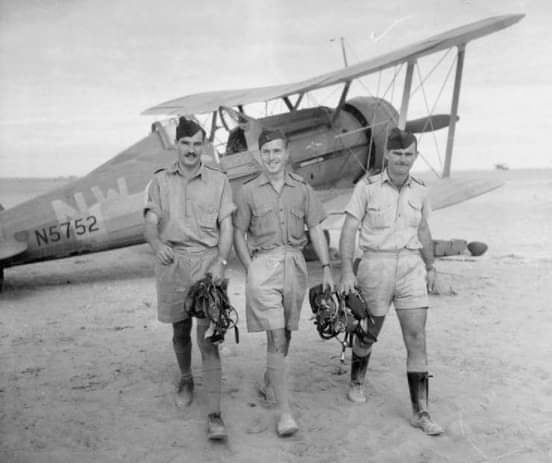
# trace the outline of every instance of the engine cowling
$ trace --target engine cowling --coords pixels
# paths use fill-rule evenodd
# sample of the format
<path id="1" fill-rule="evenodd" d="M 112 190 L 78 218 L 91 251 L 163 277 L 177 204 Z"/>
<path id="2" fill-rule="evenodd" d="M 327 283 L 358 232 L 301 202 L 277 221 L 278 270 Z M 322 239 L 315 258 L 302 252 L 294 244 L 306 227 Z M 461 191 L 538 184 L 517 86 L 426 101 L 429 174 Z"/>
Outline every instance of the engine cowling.
<path id="1" fill-rule="evenodd" d="M 368 147 L 367 167 L 371 170 L 381 170 L 383 167 L 383 158 L 387 135 L 391 127 L 395 127 L 398 123 L 399 113 L 387 100 L 377 97 L 356 97 L 347 101 L 342 109 L 352 115 L 363 127 L 367 127 L 366 132 L 366 136 L 368 140 Z"/>

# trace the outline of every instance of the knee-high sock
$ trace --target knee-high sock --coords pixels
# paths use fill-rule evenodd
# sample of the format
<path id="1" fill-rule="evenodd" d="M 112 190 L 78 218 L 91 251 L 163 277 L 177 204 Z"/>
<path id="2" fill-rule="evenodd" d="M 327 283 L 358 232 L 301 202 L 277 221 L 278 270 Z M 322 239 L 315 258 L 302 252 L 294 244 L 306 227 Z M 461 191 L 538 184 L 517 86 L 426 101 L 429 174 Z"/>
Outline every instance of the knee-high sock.
<path id="1" fill-rule="evenodd" d="M 351 385 L 363 385 L 371 353 L 370 350 L 367 355 L 363 356 L 357 355 L 353 349 L 351 364 L 351 368 L 350 379 Z"/>
<path id="2" fill-rule="evenodd" d="M 414 413 L 417 414 L 424 411 L 427 412 L 428 406 L 428 379 L 429 377 L 428 372 L 415 372 L 407 371 L 407 377 L 412 407 Z"/>
<path id="3" fill-rule="evenodd" d="M 281 413 L 289 413 L 290 409 L 289 404 L 289 397 L 287 371 L 287 360 L 283 353 L 275 352 L 277 353 L 269 352 L 267 354 L 267 369 L 271 386 L 274 390 L 276 397 L 278 401 Z"/>
<path id="4" fill-rule="evenodd" d="M 207 394 L 208 409 L 208 413 L 221 412 L 221 385 L 222 375 L 221 362 L 218 347 L 207 341 L 203 341 L 201 345 L 202 362 L 202 366 L 204 382 Z"/>
<path id="5" fill-rule="evenodd" d="M 173 347 L 182 378 L 191 378 L 191 363 L 192 345 L 190 331 L 191 333 L 191 321 L 185 321 L 173 324 Z"/>

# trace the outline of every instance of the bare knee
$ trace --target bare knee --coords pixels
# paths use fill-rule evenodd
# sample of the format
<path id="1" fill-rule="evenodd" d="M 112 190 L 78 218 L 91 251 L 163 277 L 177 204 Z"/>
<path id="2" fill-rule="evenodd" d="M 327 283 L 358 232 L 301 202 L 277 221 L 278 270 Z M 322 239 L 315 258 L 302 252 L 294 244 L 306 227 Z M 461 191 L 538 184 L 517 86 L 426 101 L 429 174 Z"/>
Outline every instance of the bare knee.
<path id="1" fill-rule="evenodd" d="M 282 353 L 283 355 L 287 355 L 291 338 L 291 332 L 286 329 L 279 329 L 267 331 L 267 351 L 271 353 Z"/>
<path id="2" fill-rule="evenodd" d="M 406 346 L 409 351 L 415 351 L 419 352 L 421 351 L 425 351 L 426 339 L 425 330 L 410 330 L 405 333 L 405 342 Z"/>
<path id="3" fill-rule="evenodd" d="M 209 325 L 203 323 L 199 323 L 197 330 L 197 340 L 198 346 L 202 355 L 212 356 L 217 357 L 219 356 L 219 352 L 218 345 L 213 343 L 205 338 L 205 333 Z"/>

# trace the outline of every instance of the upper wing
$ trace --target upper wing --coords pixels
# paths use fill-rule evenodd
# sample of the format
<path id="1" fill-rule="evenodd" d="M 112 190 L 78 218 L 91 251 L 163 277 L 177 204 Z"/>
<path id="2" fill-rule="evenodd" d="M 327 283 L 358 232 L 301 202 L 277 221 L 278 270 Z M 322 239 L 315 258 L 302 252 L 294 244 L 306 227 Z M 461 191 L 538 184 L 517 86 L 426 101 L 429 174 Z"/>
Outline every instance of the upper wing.
<path id="1" fill-rule="evenodd" d="M 198 114 L 215 111 L 220 106 L 238 106 L 263 101 L 267 101 L 295 94 L 299 94 L 340 83 L 351 81 L 356 78 L 388 68 L 404 62 L 467 42 L 489 34 L 510 26 L 522 19 L 524 14 L 491 17 L 435 35 L 429 38 L 381 55 L 338 70 L 295 83 L 265 87 L 208 92 L 191 95 L 165 102 L 145 110 L 142 114 L 146 115 L 163 114 L 167 115 L 182 114 Z"/>
<path id="2" fill-rule="evenodd" d="M 454 205 L 498 188 L 504 184 L 503 180 L 496 177 L 483 174 L 481 175 L 462 176 L 453 178 L 441 178 L 430 183 L 429 197 L 432 210 L 440 209 Z M 344 219 L 345 209 L 352 192 L 352 188 L 347 189 L 317 191 L 323 203 L 328 216 L 322 224 L 322 228 L 332 230 L 341 229 Z"/>

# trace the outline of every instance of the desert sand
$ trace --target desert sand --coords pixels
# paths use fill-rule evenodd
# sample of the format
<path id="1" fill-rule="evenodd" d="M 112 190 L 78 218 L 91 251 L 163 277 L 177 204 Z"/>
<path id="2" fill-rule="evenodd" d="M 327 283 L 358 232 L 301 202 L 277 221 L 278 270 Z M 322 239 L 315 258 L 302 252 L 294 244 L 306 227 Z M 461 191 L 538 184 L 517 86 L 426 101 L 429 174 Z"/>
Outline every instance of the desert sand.
<path id="1" fill-rule="evenodd" d="M 223 414 L 230 435 L 226 443 L 208 443 L 205 431 L 205 408 L 199 351 L 194 347 L 197 400 L 186 410 L 175 407 L 174 394 L 177 370 L 171 345 L 171 327 L 156 320 L 152 257 L 146 245 L 92 255 L 7 269 L 5 290 L 0 296 L 0 462 L 261 462 L 547 462 L 552 461 L 552 257 L 552 170 L 502 172 L 507 183 L 503 188 L 451 208 L 435 212 L 431 221 L 434 237 L 485 241 L 490 249 L 482 257 L 456 256 L 438 261 L 440 295 L 432 296 L 427 331 L 431 379 L 430 396 L 432 415 L 446 430 L 443 436 L 430 438 L 408 424 L 410 409 L 405 370 L 405 352 L 396 315 L 391 310 L 371 360 L 366 387 L 368 402 L 361 406 L 347 402 L 348 367 L 340 365 L 340 344 L 318 338 L 307 301 L 304 305 L 300 330 L 293 335 L 290 357 L 292 405 L 301 430 L 292 438 L 280 439 L 275 434 L 275 409 L 266 408 L 255 391 L 264 369 L 266 344 L 263 334 L 248 334 L 245 330 L 243 272 L 235 259 L 229 267 L 231 301 L 240 312 L 241 343 L 236 344 L 230 332 L 223 346 Z M 321 281 L 319 264 L 309 263 L 311 284 Z M 8 188 L 3 188 L 1 202 L 14 204 Z"/>

